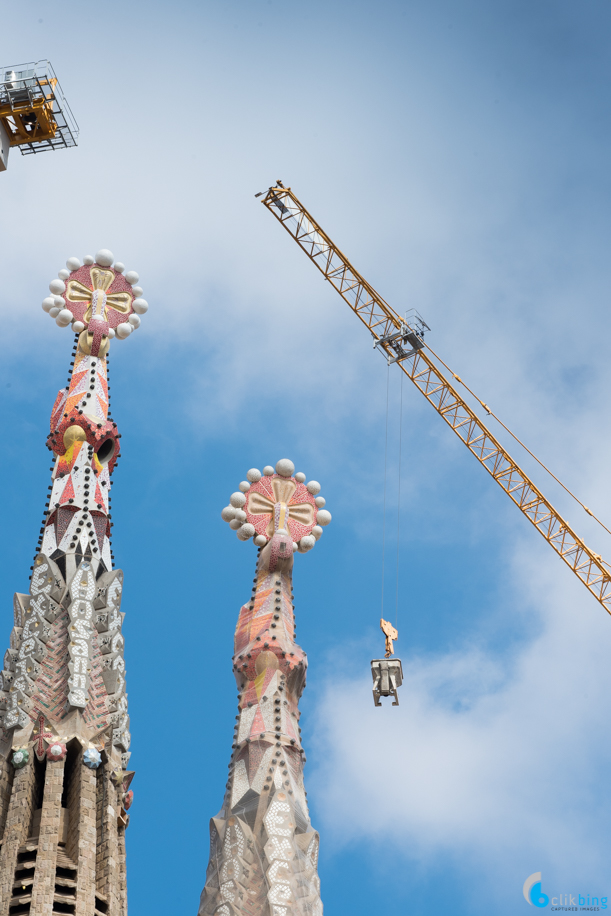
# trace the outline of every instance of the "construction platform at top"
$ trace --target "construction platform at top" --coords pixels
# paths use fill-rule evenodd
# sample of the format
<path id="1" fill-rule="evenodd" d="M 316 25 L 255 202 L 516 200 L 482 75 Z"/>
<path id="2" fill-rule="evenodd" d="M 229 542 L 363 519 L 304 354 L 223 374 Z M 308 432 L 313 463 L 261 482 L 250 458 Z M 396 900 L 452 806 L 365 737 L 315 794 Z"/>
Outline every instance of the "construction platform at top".
<path id="1" fill-rule="evenodd" d="M 78 127 L 50 63 L 46 60 L 0 68 L 0 172 L 7 168 L 8 155 L 11 147 L 19 147 L 23 155 L 76 146 L 79 132 Z"/>

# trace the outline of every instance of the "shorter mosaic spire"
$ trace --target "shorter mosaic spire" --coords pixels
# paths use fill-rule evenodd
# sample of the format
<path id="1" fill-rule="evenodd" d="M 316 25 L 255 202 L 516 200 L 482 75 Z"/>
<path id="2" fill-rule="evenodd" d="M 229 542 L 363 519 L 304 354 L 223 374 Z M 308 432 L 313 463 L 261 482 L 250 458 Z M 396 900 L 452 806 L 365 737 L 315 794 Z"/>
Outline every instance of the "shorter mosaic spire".
<path id="1" fill-rule="evenodd" d="M 240 696 L 229 775 L 222 809 L 211 821 L 211 853 L 198 916 L 322 916 L 322 907 L 317 869 L 319 837 L 310 822 L 303 777 L 305 757 L 301 744 L 298 703 L 306 682 L 307 656 L 296 642 L 292 581 L 293 553 L 311 551 L 331 520 L 319 483 L 295 472 L 294 463 L 284 458 L 274 468 L 251 469 L 221 514 L 242 541 L 252 538 L 259 551 L 251 599 L 241 608 L 235 634 L 233 667 Z"/>

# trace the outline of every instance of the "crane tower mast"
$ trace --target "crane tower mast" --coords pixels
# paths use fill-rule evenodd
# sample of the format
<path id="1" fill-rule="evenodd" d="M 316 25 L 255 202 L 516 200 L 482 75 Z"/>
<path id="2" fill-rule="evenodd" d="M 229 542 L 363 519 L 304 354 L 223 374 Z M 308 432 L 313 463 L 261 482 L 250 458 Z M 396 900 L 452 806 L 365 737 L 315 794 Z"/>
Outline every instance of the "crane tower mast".
<path id="1" fill-rule="evenodd" d="M 421 322 L 403 319 L 358 272 L 291 191 L 279 182 L 263 196 L 262 202 L 288 232 L 372 334 L 375 346 L 385 353 L 389 361 L 397 364 L 510 498 L 607 611 L 611 615 L 611 568 L 584 543 L 519 466 L 447 379 L 431 354 L 425 352 Z"/>

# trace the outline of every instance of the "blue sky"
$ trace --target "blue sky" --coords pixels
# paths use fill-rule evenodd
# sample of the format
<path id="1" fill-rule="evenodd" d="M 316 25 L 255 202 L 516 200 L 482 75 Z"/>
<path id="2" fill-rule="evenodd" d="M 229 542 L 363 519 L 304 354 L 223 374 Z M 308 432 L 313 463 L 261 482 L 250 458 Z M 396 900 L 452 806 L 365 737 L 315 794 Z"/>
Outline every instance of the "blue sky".
<path id="1" fill-rule="evenodd" d="M 611 802 L 608 784 L 611 621 L 411 385 L 404 385 L 398 621 L 405 678 L 399 709 L 372 707 L 369 660 L 380 652 L 386 367 L 360 324 L 253 195 L 279 177 L 289 184 L 344 252 L 398 312 L 415 306 L 431 326 L 430 344 L 580 497 L 609 523 L 609 401 L 610 76 L 608 3 L 584 2 L 290 2 L 46 4 L 28 1 L 2 10 L 1 64 L 50 58 L 82 131 L 78 149 L 30 158 L 12 152 L 2 187 L 1 505 L 0 612 L 5 645 L 10 632 L 12 592 L 25 591 L 48 482 L 45 428 L 56 392 L 65 382 L 72 339 L 39 308 L 49 282 L 67 259 L 107 247 L 140 277 L 150 309 L 137 334 L 112 344 L 110 367 L 114 415 L 123 434 L 121 463 L 114 477 L 114 553 L 127 578 L 124 598 L 135 795 L 127 841 L 131 914 L 196 913 L 208 857 L 208 821 L 220 808 L 235 714 L 231 653 L 234 625 L 253 576 L 254 548 L 233 538 L 219 513 L 247 470 L 287 457 L 321 484 L 334 520 L 313 552 L 295 559 L 297 633 L 311 663 L 302 722 L 312 820 L 321 833 L 321 882 L 326 914 L 366 916 L 375 909 L 421 916 L 511 916 L 528 908 L 520 890 L 527 875 L 542 870 L 544 892 L 611 894 L 607 856 Z M 390 374 L 384 613 L 395 613 L 400 378 Z M 609 558 L 608 537 L 502 435 L 505 443 L 586 541 Z"/>

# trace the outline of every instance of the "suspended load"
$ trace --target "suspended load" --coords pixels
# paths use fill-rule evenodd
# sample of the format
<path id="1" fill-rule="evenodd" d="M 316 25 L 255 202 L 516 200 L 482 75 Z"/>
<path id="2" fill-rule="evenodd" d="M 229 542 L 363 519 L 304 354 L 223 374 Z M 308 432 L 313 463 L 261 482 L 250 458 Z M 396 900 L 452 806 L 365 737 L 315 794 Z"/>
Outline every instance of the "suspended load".
<path id="1" fill-rule="evenodd" d="M 382 618 L 380 622 L 380 626 L 385 635 L 386 642 L 385 647 L 386 651 L 384 659 L 375 659 L 371 661 L 371 667 L 373 682 L 373 694 L 375 706 L 381 706 L 380 698 L 390 696 L 394 697 L 393 707 L 399 705 L 397 690 L 402 685 L 402 666 L 400 658 L 391 658 L 394 653 L 393 641 L 398 640 L 398 632 L 392 624 Z"/>

